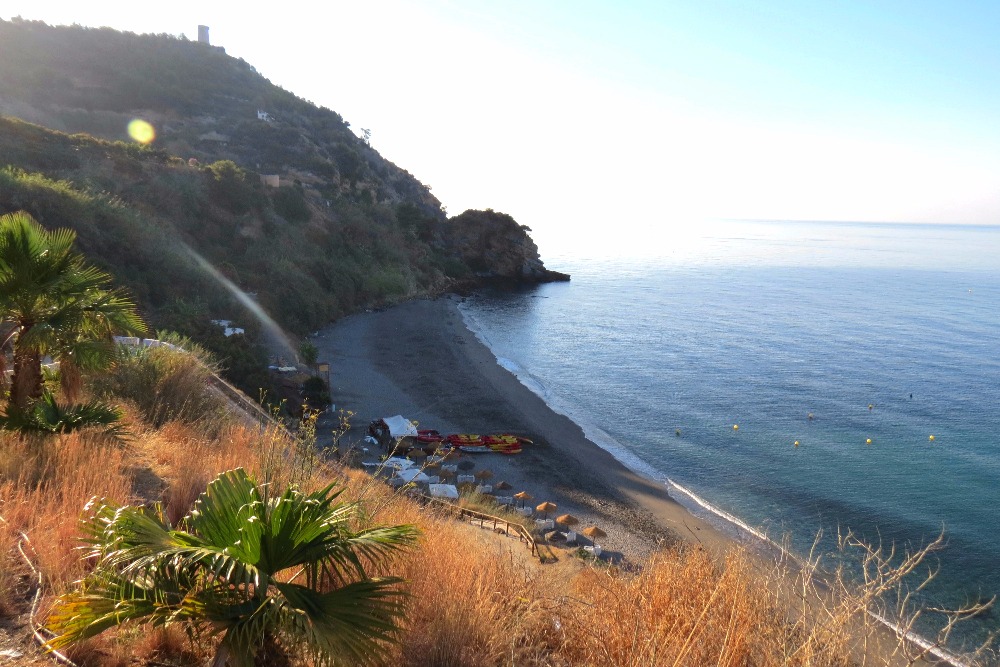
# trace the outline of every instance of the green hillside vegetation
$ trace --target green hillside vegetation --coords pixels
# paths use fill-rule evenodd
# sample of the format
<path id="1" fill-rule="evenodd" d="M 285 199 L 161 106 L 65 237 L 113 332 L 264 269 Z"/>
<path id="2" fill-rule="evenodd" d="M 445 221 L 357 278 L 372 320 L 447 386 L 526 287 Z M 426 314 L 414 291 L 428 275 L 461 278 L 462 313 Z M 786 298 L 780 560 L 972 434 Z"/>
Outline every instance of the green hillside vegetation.
<path id="1" fill-rule="evenodd" d="M 449 219 L 429 189 L 360 140 L 337 113 L 311 104 L 270 83 L 245 62 L 226 55 L 222 49 L 165 35 L 137 35 L 106 29 L 56 27 L 17 19 L 0 23 L 5 55 L 0 61 L 0 205 L 0 214 L 24 209 L 47 228 L 68 227 L 77 232 L 79 249 L 134 294 L 153 329 L 168 328 L 187 334 L 216 353 L 233 378 L 251 392 L 264 381 L 260 326 L 221 281 L 222 277 L 250 296 L 286 331 L 299 337 L 349 312 L 499 279 L 538 281 L 561 277 L 544 270 L 526 230 L 507 216 L 489 211 Z M 147 147 L 129 140 L 126 127 L 136 117 L 152 123 L 158 137 Z M 244 340 L 226 340 L 210 319 L 230 319 L 248 331 Z M 264 174 L 279 176 L 280 187 L 262 184 Z"/>

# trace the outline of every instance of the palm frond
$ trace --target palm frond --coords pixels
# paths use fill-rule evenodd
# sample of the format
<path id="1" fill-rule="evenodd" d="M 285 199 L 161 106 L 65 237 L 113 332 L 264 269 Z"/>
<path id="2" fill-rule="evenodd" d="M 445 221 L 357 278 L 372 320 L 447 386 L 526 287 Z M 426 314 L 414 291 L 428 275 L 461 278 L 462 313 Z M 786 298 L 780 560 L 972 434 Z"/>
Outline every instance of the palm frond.
<path id="1" fill-rule="evenodd" d="M 123 436 L 124 432 L 118 423 L 124 414 L 120 408 L 97 401 L 80 404 L 66 405 L 57 403 L 54 396 L 47 389 L 38 401 L 28 411 L 9 411 L 7 415 L 0 416 L 0 429 L 24 432 L 49 433 L 69 433 L 89 427 L 103 427 L 104 432 L 117 437 Z"/>
<path id="2" fill-rule="evenodd" d="M 388 645 L 398 640 L 398 621 L 404 616 L 406 595 L 399 588 L 400 578 L 382 578 L 358 581 L 324 593 L 293 584 L 276 584 L 287 603 L 281 607 L 283 616 L 280 628 L 291 640 L 293 644 L 307 646 L 318 664 L 334 664 L 335 660 L 343 659 L 344 664 L 372 665 L 381 664 L 387 655 Z"/>
<path id="3" fill-rule="evenodd" d="M 264 530 L 265 510 L 257 485 L 241 467 L 220 474 L 197 499 L 191 511 L 182 521 L 209 544 L 226 545 L 232 555 L 243 560 L 248 564 L 256 565 L 260 558 L 260 546 Z"/>
<path id="4" fill-rule="evenodd" d="M 413 526 L 378 527 L 356 532 L 351 529 L 359 506 L 338 501 L 342 492 L 333 485 L 307 495 L 292 487 L 266 502 L 260 486 L 242 468 L 219 474 L 176 527 L 170 525 L 159 506 L 147 508 L 123 507 L 94 499 L 88 505 L 82 528 L 88 555 L 98 563 L 77 592 L 60 597 L 49 623 L 59 634 L 59 646 L 90 636 L 123 622 L 144 619 L 156 624 L 185 623 L 222 637 L 222 644 L 229 652 L 231 666 L 250 666 L 268 634 L 282 636 L 295 650 L 311 656 L 316 664 L 380 665 L 388 654 L 388 645 L 396 639 L 406 600 L 398 578 L 371 579 L 365 575 L 366 567 L 413 543 L 417 533 Z M 292 564 L 306 569 L 306 584 L 276 581 L 275 575 Z M 336 589 L 321 593 L 319 585 L 337 583 Z"/>

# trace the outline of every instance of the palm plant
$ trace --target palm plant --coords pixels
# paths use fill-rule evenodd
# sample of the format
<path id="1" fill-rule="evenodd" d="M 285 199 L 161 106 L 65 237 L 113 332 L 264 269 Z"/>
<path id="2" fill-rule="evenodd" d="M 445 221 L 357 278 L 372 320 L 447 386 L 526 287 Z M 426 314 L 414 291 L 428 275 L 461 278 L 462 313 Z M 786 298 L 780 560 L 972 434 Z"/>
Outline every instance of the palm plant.
<path id="1" fill-rule="evenodd" d="M 13 326 L 4 344 L 13 343 L 13 375 L 7 412 L 26 410 L 42 396 L 41 360 L 44 354 L 56 354 L 74 349 L 79 340 L 109 341 L 115 333 L 139 334 L 145 331 L 145 326 L 137 313 L 135 304 L 122 290 L 110 288 L 111 277 L 105 272 L 86 264 L 84 257 L 72 249 L 76 233 L 68 229 L 46 230 L 27 213 L 18 212 L 0 216 L 0 318 Z"/>
<path id="2" fill-rule="evenodd" d="M 211 483 L 176 529 L 171 527 L 160 508 L 117 507 L 92 501 L 84 525 L 90 556 L 98 564 L 77 590 L 59 597 L 50 616 L 48 625 L 57 635 L 52 647 L 61 647 L 129 621 L 147 620 L 156 625 L 183 623 L 190 631 L 222 636 L 213 666 L 249 667 L 265 641 L 279 638 L 284 646 L 295 646 L 320 665 L 372 665 L 384 660 L 404 610 L 399 577 L 370 578 L 365 571 L 413 542 L 417 533 L 413 526 L 376 527 L 355 532 L 351 526 L 359 508 L 357 503 L 338 502 L 334 484 L 308 495 L 292 487 L 275 497 L 268 497 L 268 485 L 258 485 L 242 468 L 223 473 Z"/>
<path id="3" fill-rule="evenodd" d="M 104 432 L 113 436 L 123 436 L 124 432 L 118 423 L 124 414 L 120 408 L 97 401 L 80 404 L 58 404 L 51 392 L 45 389 L 40 399 L 31 406 L 29 410 L 11 412 L 7 415 L 0 416 L 0 429 L 18 431 L 22 433 L 46 433 L 53 434 L 74 432 L 89 427 L 103 427 Z"/>

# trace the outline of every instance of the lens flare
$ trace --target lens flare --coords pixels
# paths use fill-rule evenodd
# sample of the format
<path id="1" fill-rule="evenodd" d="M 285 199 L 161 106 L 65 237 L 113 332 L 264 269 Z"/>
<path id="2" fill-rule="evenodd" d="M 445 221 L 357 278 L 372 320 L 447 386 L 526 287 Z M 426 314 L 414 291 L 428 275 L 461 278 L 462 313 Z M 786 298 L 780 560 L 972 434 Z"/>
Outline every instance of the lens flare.
<path id="1" fill-rule="evenodd" d="M 127 130 L 130 137 L 137 142 L 146 145 L 150 143 L 154 140 L 156 135 L 154 127 L 147 121 L 140 119 L 134 119 L 128 125 Z"/>
<path id="2" fill-rule="evenodd" d="M 259 322 L 272 343 L 279 348 L 286 359 L 297 359 L 295 348 L 280 326 L 245 292 L 224 276 L 207 260 L 185 243 L 179 242 L 181 247 L 185 250 L 198 266 L 234 296 Z"/>

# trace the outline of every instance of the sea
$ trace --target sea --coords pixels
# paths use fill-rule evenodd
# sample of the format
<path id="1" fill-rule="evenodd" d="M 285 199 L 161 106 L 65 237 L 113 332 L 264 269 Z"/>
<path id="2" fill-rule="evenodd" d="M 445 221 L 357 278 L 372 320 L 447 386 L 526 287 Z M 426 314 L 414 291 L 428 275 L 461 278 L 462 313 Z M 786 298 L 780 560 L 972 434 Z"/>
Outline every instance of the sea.
<path id="1" fill-rule="evenodd" d="M 687 226 L 675 241 L 665 232 L 659 249 L 644 242 L 642 256 L 546 256 L 547 267 L 572 274 L 572 280 L 517 291 L 478 293 L 460 306 L 467 323 L 492 350 L 500 363 L 629 467 L 660 482 L 692 510 L 750 542 L 764 538 L 804 558 L 814 548 L 825 568 L 857 573 L 859 550 L 838 547 L 847 534 L 901 556 L 944 536 L 944 547 L 930 555 L 907 584 L 915 590 L 930 571 L 934 578 L 915 594 L 913 611 L 923 608 L 914 629 L 934 642 L 945 617 L 929 609 L 954 608 L 1000 595 L 1000 226 L 728 221 Z M 1000 630 L 1000 611 L 989 610 L 956 626 L 945 646 L 956 654 L 970 651 Z M 885 615 L 893 621 L 894 595 Z"/>

